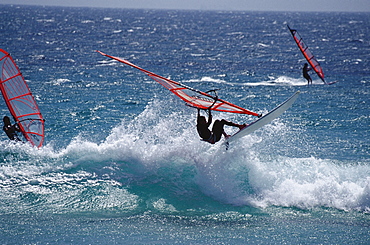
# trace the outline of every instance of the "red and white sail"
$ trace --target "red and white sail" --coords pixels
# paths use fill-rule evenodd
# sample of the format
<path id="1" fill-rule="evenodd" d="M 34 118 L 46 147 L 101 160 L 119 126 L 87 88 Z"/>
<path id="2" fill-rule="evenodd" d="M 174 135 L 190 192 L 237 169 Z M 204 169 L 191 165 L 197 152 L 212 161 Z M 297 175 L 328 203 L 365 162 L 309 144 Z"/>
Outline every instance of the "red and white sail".
<path id="1" fill-rule="evenodd" d="M 324 74 L 322 68 L 320 64 L 304 42 L 297 30 L 291 29 L 288 25 L 288 28 L 293 37 L 294 40 L 298 46 L 305 58 L 312 68 L 324 83 L 326 83 L 325 79 L 324 78 Z"/>
<path id="2" fill-rule="evenodd" d="M 32 94 L 19 69 L 10 54 L 0 48 L 0 69 L 1 73 L 0 82 L 0 89 L 7 106 L 16 123 L 18 124 L 23 135 L 33 146 L 40 147 L 42 146 L 44 139 L 44 121 L 36 102 Z"/>
<path id="3" fill-rule="evenodd" d="M 208 109 L 218 111 L 234 113 L 247 114 L 255 116 L 261 116 L 256 113 L 243 108 L 221 99 L 217 97 L 201 91 L 192 88 L 178 82 L 173 81 L 141 68 L 137 66 L 126 60 L 116 57 L 108 55 L 100 51 L 96 51 L 105 56 L 135 68 L 141 71 L 166 88 L 183 100 L 187 105 L 198 108 L 203 109 Z"/>

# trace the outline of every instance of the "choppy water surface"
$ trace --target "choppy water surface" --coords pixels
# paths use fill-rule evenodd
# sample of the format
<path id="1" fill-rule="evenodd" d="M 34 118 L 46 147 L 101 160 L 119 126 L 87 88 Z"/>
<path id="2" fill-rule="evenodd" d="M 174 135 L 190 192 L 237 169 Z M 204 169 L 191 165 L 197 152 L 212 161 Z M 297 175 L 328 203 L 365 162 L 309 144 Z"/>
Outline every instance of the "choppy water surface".
<path id="1" fill-rule="evenodd" d="M 44 147 L 38 150 L 26 144 L 11 144 L 3 134 L 0 152 L 0 240 L 7 244 L 86 243 L 105 244 L 154 243 L 234 244 L 259 243 L 367 244 L 369 240 L 370 180 L 369 150 L 369 93 L 370 75 L 368 54 L 370 50 L 369 34 L 370 18 L 369 13 L 297 13 L 166 11 L 40 7 L 0 5 L 1 48 L 12 54 L 29 85 L 46 120 L 46 139 Z M 259 113 L 266 113 L 299 89 L 302 93 L 296 103 L 279 119 L 234 144 L 226 151 L 222 143 L 210 145 L 200 141 L 195 128 L 196 110 L 188 107 L 161 86 L 138 71 L 101 56 L 95 50 L 125 58 L 146 69 L 201 90 L 219 88 L 220 97 Z M 314 85 L 308 87 L 300 74 L 304 61 L 285 24 L 298 29 L 323 66 L 328 81 L 340 81 L 333 85 L 325 87 L 313 73 Z M 214 113 L 214 118 L 225 118 L 241 123 L 253 121 L 249 116 Z M 6 105 L 1 101 L 2 114 L 8 114 Z"/>

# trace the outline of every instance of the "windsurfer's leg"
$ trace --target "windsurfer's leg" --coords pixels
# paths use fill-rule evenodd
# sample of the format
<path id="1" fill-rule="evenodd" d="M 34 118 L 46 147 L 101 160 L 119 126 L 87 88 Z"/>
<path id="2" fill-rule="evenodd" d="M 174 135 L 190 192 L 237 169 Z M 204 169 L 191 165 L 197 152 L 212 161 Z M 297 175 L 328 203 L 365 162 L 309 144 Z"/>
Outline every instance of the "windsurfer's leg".
<path id="1" fill-rule="evenodd" d="M 238 127 L 240 129 L 244 128 L 246 125 L 247 124 L 237 124 L 230 121 L 228 121 L 224 119 L 223 120 L 222 118 L 221 123 L 223 123 L 223 125 L 233 126 L 234 127 Z"/>
<path id="2" fill-rule="evenodd" d="M 245 124 L 237 124 L 230 121 L 228 121 L 224 119 L 220 120 L 216 120 L 213 125 L 212 130 L 213 134 L 215 137 L 215 142 L 219 141 L 220 140 L 222 135 L 227 138 L 229 135 L 225 133 L 224 129 L 224 125 L 230 126 L 237 127 L 240 129 L 244 128 L 247 125 Z"/>
<path id="3" fill-rule="evenodd" d="M 216 142 L 220 140 L 222 135 L 224 134 L 225 136 L 224 128 L 223 130 L 224 123 L 221 121 L 220 120 L 216 120 L 213 125 L 212 130 L 214 136 L 215 142 Z"/>
<path id="4" fill-rule="evenodd" d="M 307 74 L 305 74 L 304 77 L 307 81 L 309 85 L 311 83 L 312 85 L 312 80 L 310 76 Z"/>

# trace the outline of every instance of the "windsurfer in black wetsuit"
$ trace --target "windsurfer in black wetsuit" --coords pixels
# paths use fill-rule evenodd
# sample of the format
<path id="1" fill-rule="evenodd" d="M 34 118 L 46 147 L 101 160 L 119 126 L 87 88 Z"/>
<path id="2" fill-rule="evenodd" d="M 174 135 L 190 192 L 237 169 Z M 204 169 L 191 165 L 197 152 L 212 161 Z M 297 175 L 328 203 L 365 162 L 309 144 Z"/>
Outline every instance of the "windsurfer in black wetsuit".
<path id="1" fill-rule="evenodd" d="M 208 110 L 208 122 L 205 117 L 200 115 L 200 109 L 198 109 L 197 122 L 197 130 L 199 135 L 202 139 L 204 141 L 214 144 L 220 140 L 223 134 L 225 138 L 230 136 L 225 133 L 225 132 L 223 128 L 224 126 L 225 125 L 237 127 L 240 129 L 244 128 L 247 124 L 238 124 L 228 121 L 224 119 L 215 121 L 212 128 L 211 132 L 208 127 L 210 126 L 212 122 L 212 117 L 211 112 L 212 111 Z"/>
<path id="2" fill-rule="evenodd" d="M 309 71 L 313 68 L 309 68 L 307 63 L 305 63 L 303 68 L 302 71 L 303 72 L 303 76 L 308 82 L 309 85 L 311 83 L 312 85 L 312 80 L 309 74 L 308 75 L 308 71 Z"/>
<path id="3" fill-rule="evenodd" d="M 4 116 L 3 120 L 4 124 L 3 129 L 5 133 L 6 133 L 10 140 L 21 141 L 18 137 L 16 132 L 20 132 L 20 130 L 18 124 L 11 125 L 10 118 L 8 116 Z"/>

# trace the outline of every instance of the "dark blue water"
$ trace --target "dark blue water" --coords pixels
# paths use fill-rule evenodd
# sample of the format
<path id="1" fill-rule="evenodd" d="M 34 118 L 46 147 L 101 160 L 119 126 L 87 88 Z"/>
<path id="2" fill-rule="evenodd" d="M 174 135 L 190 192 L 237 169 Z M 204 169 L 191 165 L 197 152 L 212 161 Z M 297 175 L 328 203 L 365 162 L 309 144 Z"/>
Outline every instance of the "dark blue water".
<path id="1" fill-rule="evenodd" d="M 0 241 L 5 244 L 175 244 L 369 244 L 370 181 L 369 142 L 370 110 L 369 106 L 370 82 L 370 14 L 365 13 L 214 12 L 35 7 L 0 5 L 0 20 L 1 48 L 11 53 L 28 83 L 46 120 L 45 146 L 38 150 L 23 144 L 11 144 L 2 135 L 0 166 Z M 299 89 L 302 93 L 295 104 L 279 119 L 235 143 L 227 152 L 222 144 L 210 145 L 200 141 L 195 128 L 196 112 L 155 82 L 138 71 L 101 56 L 96 50 L 127 59 L 143 68 L 201 90 L 218 88 L 220 97 L 258 113 L 266 113 Z M 313 73 L 314 85 L 308 86 L 300 74 L 304 61 L 285 24 L 298 30 L 322 65 L 328 82 L 339 80 L 335 85 L 325 87 Z M 214 113 L 214 118 L 225 118 L 241 123 L 253 121 L 249 116 Z M 9 114 L 2 100 L 0 106 L 2 114 Z"/>

